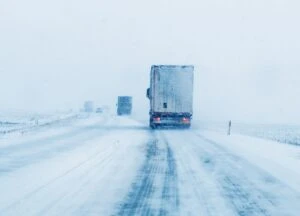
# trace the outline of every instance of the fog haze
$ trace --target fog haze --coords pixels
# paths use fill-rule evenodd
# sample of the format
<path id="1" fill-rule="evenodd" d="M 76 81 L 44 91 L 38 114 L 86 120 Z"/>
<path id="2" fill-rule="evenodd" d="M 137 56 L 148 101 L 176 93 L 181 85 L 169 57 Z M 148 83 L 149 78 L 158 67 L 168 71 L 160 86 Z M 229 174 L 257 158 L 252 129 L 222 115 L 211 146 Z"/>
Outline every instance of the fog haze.
<path id="1" fill-rule="evenodd" d="M 260 0 L 245 1 L 237 0 L 223 1 L 219 0 L 209 1 L 190 0 L 184 1 L 174 0 L 170 1 L 162 0 L 145 1 L 131 0 L 126 1 L 64 0 L 41 1 L 33 0 L 0 0 L 0 110 L 27 110 L 34 111 L 79 109 L 85 100 L 94 100 L 97 105 L 108 105 L 114 108 L 117 95 L 133 95 L 134 115 L 147 118 L 148 110 L 148 101 L 145 95 L 149 82 L 149 72 L 152 64 L 195 64 L 195 87 L 194 110 L 196 119 L 217 121 L 231 119 L 235 121 L 256 122 L 298 123 L 300 119 L 299 81 L 300 32 L 298 25 L 300 18 L 298 1 Z"/>

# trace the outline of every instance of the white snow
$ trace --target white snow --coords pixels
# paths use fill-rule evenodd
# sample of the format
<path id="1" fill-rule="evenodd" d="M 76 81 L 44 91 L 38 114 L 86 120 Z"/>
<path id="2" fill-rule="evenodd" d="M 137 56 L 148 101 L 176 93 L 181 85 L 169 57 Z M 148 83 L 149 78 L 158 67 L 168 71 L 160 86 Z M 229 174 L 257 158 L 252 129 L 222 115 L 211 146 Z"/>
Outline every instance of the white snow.
<path id="1" fill-rule="evenodd" d="M 113 133 L 108 129 L 115 126 L 111 121 L 104 124 L 101 120 L 94 128 L 82 128 L 86 132 L 78 135 L 74 134 L 70 136 L 61 137 L 61 130 L 58 134 L 59 138 L 45 144 L 51 146 L 41 148 L 52 136 L 57 137 L 56 133 L 43 136 L 37 135 L 38 146 L 31 146 L 34 141 L 32 137 L 27 137 L 23 143 L 13 144 L 13 148 L 16 152 L 8 152 L 10 146 L 4 145 L 1 150 L 7 151 L 8 155 L 2 154 L 0 162 L 0 189 L 1 193 L 0 200 L 0 215 L 11 215 L 29 215 L 72 215 L 91 215 L 95 213 L 102 215 L 109 215 L 115 204 L 114 200 L 126 196 L 127 189 L 130 185 L 138 166 L 136 162 L 142 160 L 139 153 L 142 149 L 143 141 L 148 139 L 144 133 L 137 134 L 132 129 L 126 130 L 129 121 L 131 127 L 140 128 L 139 124 L 133 123 L 129 120 L 125 119 L 120 123 L 118 123 L 118 133 Z M 63 133 L 69 134 L 70 130 L 77 131 L 78 127 L 71 128 L 67 128 Z M 89 119 L 90 125 L 94 125 L 96 119 Z M 97 199 L 97 204 L 93 203 Z M 26 145 L 27 148 L 21 145 Z"/>
<path id="2" fill-rule="evenodd" d="M 230 151 L 248 160 L 253 164 L 263 169 L 267 172 L 271 174 L 287 184 L 292 187 L 300 193 L 300 147 L 298 146 L 285 144 L 252 137 L 248 136 L 236 135 L 227 136 L 216 132 L 209 132 L 207 131 L 202 133 L 204 136 L 217 142 L 221 145 L 226 148 Z"/>
<path id="3" fill-rule="evenodd" d="M 290 215 L 297 216 L 300 211 L 300 170 L 300 147 L 241 135 L 226 136 L 222 133 L 197 129 L 185 130 L 149 130 L 147 125 L 128 118 L 103 115 L 80 116 L 62 124 L 49 125 L 37 130 L 32 129 L 23 134 L 5 135 L 0 138 L 0 215 L 157 215 L 161 214 L 172 215 L 222 215 L 226 216 L 237 215 Z"/>

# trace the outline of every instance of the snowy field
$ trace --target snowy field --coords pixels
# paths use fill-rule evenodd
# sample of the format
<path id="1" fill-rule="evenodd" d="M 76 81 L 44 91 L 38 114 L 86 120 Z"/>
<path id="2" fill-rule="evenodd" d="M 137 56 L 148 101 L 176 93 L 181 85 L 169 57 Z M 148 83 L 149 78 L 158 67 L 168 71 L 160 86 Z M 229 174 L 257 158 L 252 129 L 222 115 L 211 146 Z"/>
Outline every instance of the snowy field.
<path id="1" fill-rule="evenodd" d="M 275 141 L 283 143 L 296 145 L 300 145 L 300 125 L 295 125 L 273 124 L 256 124 L 234 123 L 233 121 L 232 130 L 231 130 L 233 134 L 238 134 L 261 138 Z M 228 123 L 224 122 L 223 123 L 201 122 L 197 122 L 197 128 L 204 130 L 216 131 L 221 133 L 226 134 L 227 132 Z"/>
<path id="2" fill-rule="evenodd" d="M 38 130 L 38 126 L 28 127 L 25 133 L 15 132 L 9 135 L 5 134 L 0 135 L 0 215 L 142 215 L 199 215 L 250 216 L 255 215 L 298 216 L 300 211 L 300 148 L 296 145 L 290 145 L 235 133 L 231 136 L 226 136 L 222 130 L 205 130 L 197 125 L 189 130 L 149 130 L 147 125 L 129 118 L 104 115 L 93 115 L 87 116 L 78 115 L 64 118 L 61 124 L 54 119 L 53 124 L 45 124 Z"/>
<path id="3" fill-rule="evenodd" d="M 49 129 L 49 126 L 56 127 L 60 125 L 67 124 L 71 122 L 71 120 L 75 120 L 82 117 L 86 116 L 86 114 L 73 112 L 60 112 L 49 114 L 26 113 L 24 112 L 0 112 L 0 135 L 6 134 L 17 133 L 15 132 L 22 133 L 26 133 L 27 131 L 31 131 L 43 128 Z"/>

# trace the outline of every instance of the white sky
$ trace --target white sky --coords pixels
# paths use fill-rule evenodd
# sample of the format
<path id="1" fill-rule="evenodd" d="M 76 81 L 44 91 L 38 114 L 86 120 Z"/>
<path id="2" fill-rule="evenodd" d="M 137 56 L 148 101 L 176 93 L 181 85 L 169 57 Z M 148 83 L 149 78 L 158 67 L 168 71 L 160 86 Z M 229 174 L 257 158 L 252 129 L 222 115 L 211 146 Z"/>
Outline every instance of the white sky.
<path id="1" fill-rule="evenodd" d="M 87 0 L 83 1 L 75 0 L 0 0 L 0 109 L 48 110 L 63 109 L 78 109 L 87 98 L 93 100 L 100 105 L 105 104 L 114 105 L 117 95 L 133 95 L 135 114 L 147 117 L 148 111 L 148 102 L 144 92 L 149 84 L 149 73 L 151 64 L 195 64 L 195 118 L 206 120 L 224 120 L 228 119 L 257 122 L 285 122 L 296 123 L 300 121 L 300 88 L 298 84 L 300 80 L 299 64 L 300 48 L 299 12 L 300 2 L 296 0 L 213 0 L 209 1 L 195 0 L 154 0 L 148 1 L 134 0 L 120 1 Z"/>

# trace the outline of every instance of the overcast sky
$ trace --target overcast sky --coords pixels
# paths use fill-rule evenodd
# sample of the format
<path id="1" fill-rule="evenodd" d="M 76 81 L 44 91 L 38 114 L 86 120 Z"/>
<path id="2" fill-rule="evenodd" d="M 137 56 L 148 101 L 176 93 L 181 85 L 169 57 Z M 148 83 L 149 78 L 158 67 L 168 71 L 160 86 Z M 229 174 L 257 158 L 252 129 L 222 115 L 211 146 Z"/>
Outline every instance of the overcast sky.
<path id="1" fill-rule="evenodd" d="M 265 122 L 286 122 L 295 123 L 300 122 L 300 67 L 299 63 L 300 51 L 299 9 L 300 2 L 296 0 L 202 0 L 153 0 L 149 1 L 135 0 L 87 0 L 83 1 L 75 0 L 0 0 L 0 110 L 19 109 L 38 111 L 62 109 L 78 109 L 87 98 L 93 100 L 99 105 L 115 105 L 117 95 L 134 95 L 134 110 L 137 115 L 147 117 L 149 108 L 145 92 L 149 84 L 149 72 L 152 64 L 195 64 L 195 118 L 205 120 L 223 120 L 232 119 L 238 121 Z"/>

